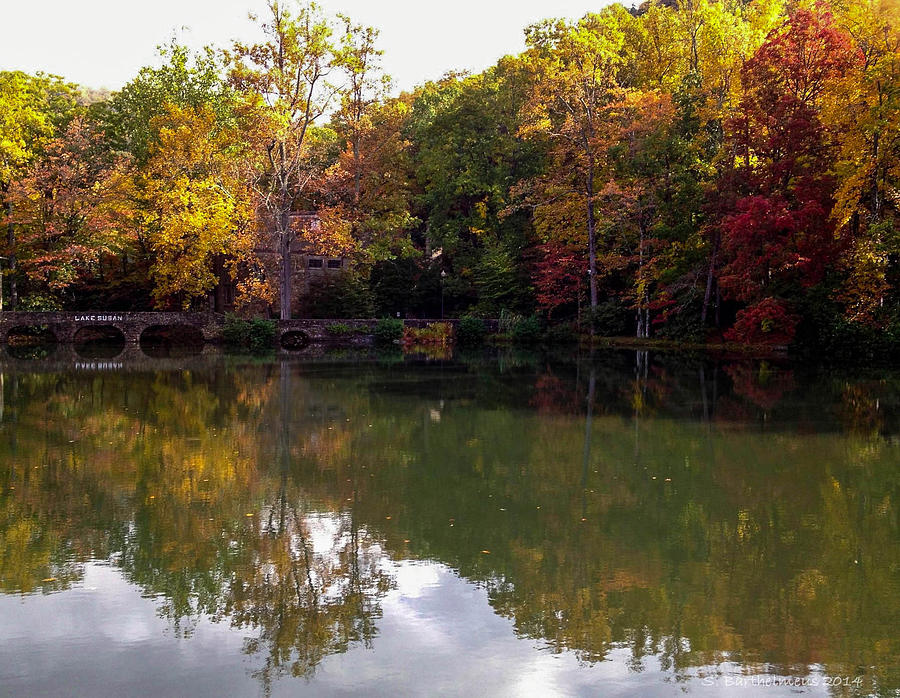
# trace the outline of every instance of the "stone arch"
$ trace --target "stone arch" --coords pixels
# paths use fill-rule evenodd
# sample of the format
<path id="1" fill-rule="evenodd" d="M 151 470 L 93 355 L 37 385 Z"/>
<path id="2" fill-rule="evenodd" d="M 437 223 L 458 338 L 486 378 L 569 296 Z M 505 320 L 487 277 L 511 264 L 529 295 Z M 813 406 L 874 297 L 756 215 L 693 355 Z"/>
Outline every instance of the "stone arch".
<path id="1" fill-rule="evenodd" d="M 21 324 L 9 328 L 5 334 L 4 340 L 9 344 L 23 343 L 29 342 L 33 343 L 39 339 L 45 343 L 56 343 L 59 341 L 57 336 L 52 327 L 48 325 L 31 325 Z"/>
<path id="2" fill-rule="evenodd" d="M 157 324 L 148 326 L 140 333 L 139 343 L 141 349 L 147 356 L 163 358 L 191 356 L 201 353 L 205 340 L 202 328 L 192 324 Z"/>
<path id="3" fill-rule="evenodd" d="M 125 332 L 119 327 L 115 325 L 86 325 L 77 329 L 72 337 L 75 353 L 83 357 L 108 359 L 118 357 L 125 348 L 127 340 Z"/>
<path id="4" fill-rule="evenodd" d="M 45 325 L 27 325 L 23 324 L 10 327 L 3 338 L 6 345 L 7 353 L 14 358 L 28 360 L 46 358 L 56 351 L 59 340 L 52 327 Z"/>
<path id="5" fill-rule="evenodd" d="M 280 338 L 280 344 L 282 348 L 291 351 L 299 351 L 305 349 L 310 345 L 311 341 L 310 335 L 301 330 L 291 330 L 283 333 Z"/>

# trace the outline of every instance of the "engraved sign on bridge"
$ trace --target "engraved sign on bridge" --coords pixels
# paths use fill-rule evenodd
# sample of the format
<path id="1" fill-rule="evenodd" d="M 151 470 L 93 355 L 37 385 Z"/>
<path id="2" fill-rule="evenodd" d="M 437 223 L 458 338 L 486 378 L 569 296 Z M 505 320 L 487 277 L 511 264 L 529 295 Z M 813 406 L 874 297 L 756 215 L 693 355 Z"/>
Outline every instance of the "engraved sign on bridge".
<path id="1" fill-rule="evenodd" d="M 74 322 L 89 322 L 93 323 L 100 322 L 124 322 L 126 318 L 124 315 L 118 314 L 101 314 L 79 315 L 76 314 L 74 318 Z"/>

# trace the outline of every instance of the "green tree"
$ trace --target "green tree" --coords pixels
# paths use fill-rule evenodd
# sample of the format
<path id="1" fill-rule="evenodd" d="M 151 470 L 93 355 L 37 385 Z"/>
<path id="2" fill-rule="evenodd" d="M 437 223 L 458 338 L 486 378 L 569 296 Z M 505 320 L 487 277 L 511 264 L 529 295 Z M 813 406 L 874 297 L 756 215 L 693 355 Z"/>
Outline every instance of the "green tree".
<path id="1" fill-rule="evenodd" d="M 438 83 L 428 83 L 416 93 L 408 128 L 419 195 L 415 209 L 423 224 L 419 239 L 426 251 L 426 265 L 434 257 L 447 274 L 446 291 L 452 305 L 478 304 L 500 311 L 495 302 L 520 305 L 527 292 L 522 254 L 530 239 L 531 223 L 528 211 L 512 208 L 511 186 L 519 180 L 533 176 L 541 168 L 542 144 L 519 137 L 519 112 L 529 93 L 529 76 L 518 59 L 504 58 L 494 68 L 472 77 L 449 77 Z M 479 293 L 492 283 L 482 273 L 492 276 L 503 267 L 510 272 L 505 278 L 514 285 L 506 290 L 510 298 L 481 298 Z M 500 268 L 491 262 L 502 262 Z"/>
<path id="2" fill-rule="evenodd" d="M 152 125 L 155 118 L 164 117 L 171 106 L 198 109 L 210 109 L 215 113 L 217 122 L 221 124 L 233 122 L 232 97 L 228 83 L 223 79 L 223 64 L 212 47 L 195 54 L 174 38 L 169 43 L 158 48 L 163 64 L 159 67 L 143 67 L 137 76 L 107 100 L 91 105 L 91 116 L 102 125 L 112 149 L 130 153 L 141 168 L 146 164 L 157 141 L 158 132 Z"/>

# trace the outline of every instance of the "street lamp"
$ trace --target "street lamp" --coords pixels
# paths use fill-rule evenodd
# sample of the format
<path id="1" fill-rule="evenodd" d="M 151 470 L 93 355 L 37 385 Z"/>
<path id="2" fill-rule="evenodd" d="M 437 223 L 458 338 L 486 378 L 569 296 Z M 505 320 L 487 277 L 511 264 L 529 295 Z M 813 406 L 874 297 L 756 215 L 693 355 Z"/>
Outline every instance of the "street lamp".
<path id="1" fill-rule="evenodd" d="M 440 276 L 441 298 L 441 312 L 440 319 L 444 320 L 444 280 L 448 273 L 444 270 L 442 270 Z"/>

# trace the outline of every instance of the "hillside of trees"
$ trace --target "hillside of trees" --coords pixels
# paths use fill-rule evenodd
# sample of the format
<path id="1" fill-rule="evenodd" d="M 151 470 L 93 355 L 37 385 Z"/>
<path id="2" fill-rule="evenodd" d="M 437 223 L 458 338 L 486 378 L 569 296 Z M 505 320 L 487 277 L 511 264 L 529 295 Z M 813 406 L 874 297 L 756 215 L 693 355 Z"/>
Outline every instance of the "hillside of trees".
<path id="1" fill-rule="evenodd" d="M 834 0 L 823 2 L 768 0 L 660 0 L 629 8 L 614 3 L 575 21 L 551 19 L 526 28 L 526 50 L 476 75 L 452 74 L 397 95 L 381 68 L 378 32 L 341 15 L 326 17 L 317 6 L 271 1 L 255 42 L 193 53 L 174 41 L 161 48 L 161 66 L 144 68 L 117 93 L 91 91 L 54 76 L 0 71 L 0 192 L 6 309 L 132 309 L 209 308 L 209 295 L 224 273 L 237 282 L 239 309 L 248 314 L 437 315 L 443 301 L 447 315 L 514 313 L 600 335 L 788 345 L 834 355 L 886 355 L 900 339 L 900 235 L 900 5 L 894 0 Z M 274 233 L 283 259 L 298 241 L 352 261 L 351 270 L 300 294 L 286 274 L 273 279 L 255 257 L 261 235 Z M 295 229 L 290 213 L 315 210 L 322 224 L 314 230 Z"/>

